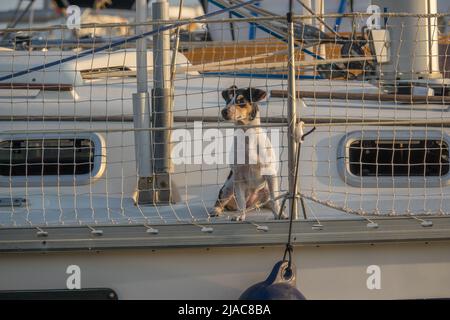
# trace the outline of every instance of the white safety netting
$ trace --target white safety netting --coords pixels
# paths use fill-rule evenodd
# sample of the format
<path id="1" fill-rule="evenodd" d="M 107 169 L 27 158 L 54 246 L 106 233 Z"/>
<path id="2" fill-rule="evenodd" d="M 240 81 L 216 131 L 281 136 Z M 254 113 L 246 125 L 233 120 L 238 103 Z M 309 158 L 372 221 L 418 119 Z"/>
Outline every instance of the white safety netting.
<path id="1" fill-rule="evenodd" d="M 235 123 L 223 120 L 222 109 L 226 106 L 221 92 L 235 85 L 239 89 L 253 88 L 266 91 L 267 97 L 258 103 L 262 129 L 272 138 L 278 160 L 279 196 L 288 193 L 287 80 L 288 68 L 286 16 L 269 16 L 263 9 L 241 7 L 229 18 L 194 21 L 180 31 L 171 27 L 170 59 L 173 127 L 163 129 L 135 129 L 132 95 L 136 92 L 136 48 L 134 39 L 136 24 L 126 23 L 111 25 L 87 24 L 80 29 L 100 37 L 83 38 L 84 32 L 75 33 L 63 27 L 24 29 L 4 29 L 4 46 L 0 53 L 0 223 L 1 227 L 18 226 L 78 225 L 144 223 L 148 225 L 187 222 L 196 224 L 228 221 L 238 213 L 226 210 L 222 216 L 211 218 L 209 214 L 230 171 L 227 155 Z M 371 31 L 366 28 L 367 14 L 353 14 L 341 18 L 353 21 L 353 30 L 336 32 L 326 23 L 335 17 L 295 16 L 297 115 L 305 133 L 316 128 L 302 143 L 299 167 L 300 219 L 341 219 L 377 215 L 446 215 L 450 210 L 447 197 L 450 175 L 448 114 L 449 90 L 447 51 L 450 37 L 438 25 L 447 15 L 387 15 L 379 28 Z M 176 153 L 171 154 L 170 186 L 180 197 L 168 203 L 138 203 L 137 198 L 140 187 L 136 159 L 136 132 L 170 132 Z M 274 218 L 269 208 L 254 208 L 247 213 L 247 222 L 256 223 Z M 159 54 L 148 40 L 147 64 L 149 94 L 153 86 L 153 55 Z M 153 153 L 157 162 L 159 146 L 152 145 Z M 24 33 L 29 36 L 24 40 L 16 35 Z M 216 0 L 219 8 L 228 2 Z M 149 30 L 156 23 L 148 22 Z"/>

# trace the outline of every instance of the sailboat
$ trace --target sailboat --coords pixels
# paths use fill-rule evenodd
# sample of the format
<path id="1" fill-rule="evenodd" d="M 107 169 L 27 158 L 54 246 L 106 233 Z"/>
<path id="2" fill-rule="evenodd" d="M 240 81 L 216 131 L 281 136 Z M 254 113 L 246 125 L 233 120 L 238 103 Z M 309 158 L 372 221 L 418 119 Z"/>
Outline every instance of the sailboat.
<path id="1" fill-rule="evenodd" d="M 79 298 L 134 299 L 237 299 L 250 285 L 262 279 L 283 254 L 289 221 L 274 219 L 271 211 L 260 207 L 248 213 L 246 221 L 234 222 L 232 210 L 217 218 L 208 215 L 230 170 L 226 162 L 205 163 L 203 151 L 213 142 L 206 134 L 234 128 L 220 117 L 224 102 L 220 92 L 232 86 L 265 89 L 269 98 L 259 103 L 262 126 L 278 136 L 280 194 L 289 194 L 288 108 L 294 99 L 298 121 L 305 132 L 316 129 L 302 140 L 298 179 L 298 205 L 292 232 L 298 286 L 307 299 L 400 299 L 445 298 L 450 295 L 449 229 L 450 138 L 446 114 L 449 101 L 449 81 L 440 60 L 437 1 L 372 1 L 381 9 L 380 27 L 355 36 L 337 31 L 305 4 L 312 12 L 313 26 L 295 17 L 295 97 L 288 92 L 287 34 L 285 8 L 279 5 L 268 23 L 273 1 L 211 1 L 199 23 L 207 25 L 211 40 L 190 45 L 182 42 L 160 52 L 157 43 L 166 32 L 174 34 L 183 22 L 175 21 L 152 31 L 139 30 L 133 35 L 82 51 L 62 50 L 0 50 L 0 297 L 33 297 L 77 294 Z M 165 181 L 146 171 L 166 146 L 181 143 L 189 150 L 189 157 L 177 162 L 173 154 Z M 170 113 L 154 112 L 158 97 L 154 89 L 168 89 Z M 81 287 L 67 285 L 73 270 L 79 270 Z M 167 140 L 156 133 L 182 131 L 177 140 Z M 171 128 L 155 124 L 155 117 L 162 117 Z M 154 43 L 147 51 L 147 43 L 138 42 L 151 36 Z M 134 48 L 123 47 L 121 41 L 139 43 Z M 165 1 L 157 1 L 162 7 L 169 8 Z M 342 50 L 347 42 L 355 44 Z M 159 87 L 165 80 L 170 86 Z"/>

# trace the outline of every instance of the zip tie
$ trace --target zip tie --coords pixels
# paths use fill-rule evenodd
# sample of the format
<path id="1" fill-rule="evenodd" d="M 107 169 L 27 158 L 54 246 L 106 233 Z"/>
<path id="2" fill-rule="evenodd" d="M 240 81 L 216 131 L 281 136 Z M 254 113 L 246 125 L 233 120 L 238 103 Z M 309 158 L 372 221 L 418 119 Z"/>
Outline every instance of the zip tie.
<path id="1" fill-rule="evenodd" d="M 214 228 L 210 227 L 208 227 L 198 224 L 194 222 L 191 222 L 193 225 L 198 227 L 201 228 L 201 232 L 208 233 L 212 233 L 214 230 Z"/>
<path id="2" fill-rule="evenodd" d="M 316 130 L 316 128 L 315 126 L 310 130 L 306 133 L 305 134 L 303 129 L 305 125 L 305 124 L 302 120 L 295 125 L 294 134 L 294 136 L 295 142 L 299 143 L 303 143 L 303 142 L 307 136 L 308 136 Z"/>
<path id="3" fill-rule="evenodd" d="M 269 227 L 266 225 L 260 225 L 254 222 L 250 221 L 245 221 L 250 224 L 251 224 L 256 227 L 256 228 L 258 231 L 262 231 L 266 232 L 269 231 Z"/>
<path id="4" fill-rule="evenodd" d="M 152 227 L 146 224 L 144 224 L 144 228 L 145 227 L 147 228 L 146 233 L 153 234 L 158 234 L 159 232 L 159 230 Z"/>
<path id="5" fill-rule="evenodd" d="M 97 236 L 102 236 L 103 234 L 103 230 L 97 229 L 94 228 L 88 225 L 86 226 L 91 230 L 91 234 Z"/>
<path id="6" fill-rule="evenodd" d="M 324 226 L 322 225 L 320 221 L 315 214 L 313 214 L 315 219 L 316 219 L 316 223 L 312 225 L 312 230 L 314 230 L 318 231 L 323 230 Z"/>
<path id="7" fill-rule="evenodd" d="M 317 223 L 312 226 L 312 230 L 314 230 L 318 231 L 323 230 L 323 226 L 318 220 L 318 223 Z"/>
<path id="8" fill-rule="evenodd" d="M 367 221 L 369 222 L 366 225 L 367 228 L 372 229 L 377 229 L 379 226 L 379 224 L 364 216 L 365 215 L 359 215 L 362 217 Z"/>
<path id="9" fill-rule="evenodd" d="M 372 229 L 377 229 L 379 227 L 378 223 L 372 221 L 366 224 L 367 228 Z"/>
<path id="10" fill-rule="evenodd" d="M 203 226 L 201 230 L 202 232 L 207 233 L 211 233 L 215 230 L 211 227 L 207 227 Z"/>
<path id="11" fill-rule="evenodd" d="M 46 231 L 45 231 L 39 227 L 37 227 L 35 228 L 39 231 L 36 232 L 37 237 L 46 237 L 48 236 L 48 232 Z"/>
<path id="12" fill-rule="evenodd" d="M 410 216 L 414 219 L 418 221 L 421 221 L 421 226 L 424 227 L 431 227 L 433 226 L 433 222 L 429 220 L 422 219 L 414 216 Z"/>

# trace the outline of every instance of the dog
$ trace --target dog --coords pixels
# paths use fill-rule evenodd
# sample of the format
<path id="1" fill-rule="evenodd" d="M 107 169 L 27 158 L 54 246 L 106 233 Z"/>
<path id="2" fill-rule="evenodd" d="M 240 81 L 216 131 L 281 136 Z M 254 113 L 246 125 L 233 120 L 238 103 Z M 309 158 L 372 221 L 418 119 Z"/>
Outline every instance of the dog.
<path id="1" fill-rule="evenodd" d="M 285 214 L 280 211 L 279 201 L 276 197 L 276 193 L 279 192 L 278 173 L 274 167 L 275 155 L 271 144 L 266 135 L 259 127 L 260 123 L 259 108 L 257 103 L 266 97 L 266 91 L 255 88 L 238 89 L 235 85 L 221 92 L 227 106 L 221 111 L 223 119 L 227 121 L 233 121 L 236 126 L 244 135 L 245 144 L 241 143 L 242 149 L 237 145 L 235 137 L 233 160 L 230 165 L 231 170 L 226 181 L 220 190 L 213 209 L 209 214 L 213 217 L 222 215 L 225 210 L 238 211 L 239 215 L 233 219 L 243 221 L 246 217 L 246 212 L 258 208 L 263 207 L 271 209 L 275 218 L 287 218 Z M 237 163 L 236 157 L 245 154 L 245 161 Z M 252 129 L 251 135 L 254 139 L 245 139 L 248 132 Z"/>

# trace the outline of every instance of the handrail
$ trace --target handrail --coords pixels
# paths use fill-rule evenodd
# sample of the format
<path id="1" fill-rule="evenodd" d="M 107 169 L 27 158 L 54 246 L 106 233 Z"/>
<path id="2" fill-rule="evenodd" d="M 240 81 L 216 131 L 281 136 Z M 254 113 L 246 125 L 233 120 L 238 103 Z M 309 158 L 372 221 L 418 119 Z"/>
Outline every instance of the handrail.
<path id="1" fill-rule="evenodd" d="M 359 93 L 337 92 L 299 91 L 298 91 L 296 92 L 297 98 L 331 99 L 350 100 L 384 101 L 410 103 L 421 103 L 450 104 L 450 97 L 442 96 L 432 96 L 416 95 L 402 94 L 370 93 Z M 288 97 L 287 91 L 283 90 L 271 90 L 271 97 L 282 98 Z"/>
<path id="2" fill-rule="evenodd" d="M 73 86 L 68 84 L 52 84 L 32 83 L 0 83 L 0 89 L 22 89 L 33 90 L 54 91 L 71 91 L 73 90 Z"/>

